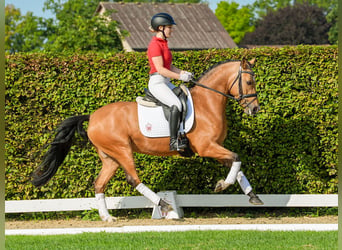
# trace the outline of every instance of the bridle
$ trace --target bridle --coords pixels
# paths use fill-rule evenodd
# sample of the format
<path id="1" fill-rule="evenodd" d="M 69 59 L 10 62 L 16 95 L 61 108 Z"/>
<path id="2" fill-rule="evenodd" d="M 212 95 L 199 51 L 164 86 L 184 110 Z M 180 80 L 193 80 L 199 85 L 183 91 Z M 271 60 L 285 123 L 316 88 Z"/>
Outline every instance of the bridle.
<path id="1" fill-rule="evenodd" d="M 194 80 L 190 80 L 192 83 L 203 88 L 208 89 L 212 91 L 222 95 L 226 97 L 237 101 L 238 102 L 239 102 L 244 99 L 252 97 L 256 97 L 254 99 L 244 106 L 248 107 L 257 97 L 257 93 L 251 94 L 247 94 L 245 95 L 243 94 L 242 77 L 241 77 L 243 73 L 245 73 L 249 74 L 254 77 L 255 75 L 253 71 L 246 71 L 242 70 L 242 67 L 240 66 L 237 77 L 235 79 L 229 89 L 228 93 L 229 93 L 233 86 L 238 82 L 239 86 L 239 96 L 237 99 L 235 96 L 228 94 L 226 94 L 222 92 L 209 87 L 198 82 Z"/>

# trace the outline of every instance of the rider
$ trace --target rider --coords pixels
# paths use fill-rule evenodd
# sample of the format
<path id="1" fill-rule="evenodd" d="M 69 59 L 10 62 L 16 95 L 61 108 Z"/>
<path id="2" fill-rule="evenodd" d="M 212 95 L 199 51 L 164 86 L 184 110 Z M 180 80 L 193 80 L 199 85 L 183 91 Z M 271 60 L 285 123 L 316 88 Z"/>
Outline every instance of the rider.
<path id="1" fill-rule="evenodd" d="M 180 116 L 182 109 L 181 103 L 177 96 L 171 90 L 176 87 L 170 82 L 170 78 L 188 82 L 192 79 L 192 73 L 178 69 L 172 63 L 172 55 L 168 45 L 167 37 L 168 39 L 171 35 L 173 25 L 176 24 L 172 16 L 166 13 L 159 13 L 152 16 L 150 31 L 157 33 L 150 41 L 147 52 L 150 68 L 150 78 L 148 88 L 152 95 L 164 104 L 171 108 L 171 112 L 169 121 L 170 137 L 170 151 L 179 151 L 187 147 L 185 142 L 181 140 L 178 140 L 178 133 L 180 122 Z"/>

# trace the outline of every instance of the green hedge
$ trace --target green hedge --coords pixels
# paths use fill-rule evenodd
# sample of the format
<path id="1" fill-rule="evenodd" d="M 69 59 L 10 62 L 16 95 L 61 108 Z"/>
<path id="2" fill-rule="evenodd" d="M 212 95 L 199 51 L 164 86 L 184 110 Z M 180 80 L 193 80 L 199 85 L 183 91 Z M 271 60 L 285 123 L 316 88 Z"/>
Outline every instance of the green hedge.
<path id="1" fill-rule="evenodd" d="M 300 46 L 299 47 L 244 49 L 174 52 L 174 64 L 183 69 L 194 72 L 197 77 L 208 68 L 218 62 L 228 59 L 236 59 L 257 57 L 255 71 L 258 83 L 257 88 L 262 110 L 254 117 L 246 116 L 240 107 L 232 101 L 228 101 L 227 114 L 229 129 L 225 147 L 239 154 L 243 164 L 242 168 L 256 192 L 270 194 L 311 193 L 337 193 L 337 51 L 337 46 L 322 47 Z M 148 82 L 148 67 L 146 53 L 57 55 L 53 54 L 38 53 L 6 55 L 6 102 L 5 109 L 6 131 L 6 200 L 22 199 L 94 197 L 93 183 L 102 166 L 91 143 L 85 149 L 75 143 L 65 162 L 47 185 L 38 189 L 29 182 L 29 175 L 38 165 L 46 149 L 44 145 L 50 142 L 57 124 L 68 117 L 83 114 L 89 114 L 105 104 L 122 100 L 133 101 L 137 95 L 141 95 Z M 155 191 L 170 190 L 188 194 L 212 193 L 217 180 L 226 177 L 228 171 L 216 161 L 208 158 L 154 157 L 136 154 L 136 163 L 138 172 L 142 181 Z M 137 195 L 136 191 L 126 183 L 124 172 L 120 169 L 108 185 L 107 194 L 111 196 L 128 195 Z M 237 184 L 223 193 L 242 193 Z"/>

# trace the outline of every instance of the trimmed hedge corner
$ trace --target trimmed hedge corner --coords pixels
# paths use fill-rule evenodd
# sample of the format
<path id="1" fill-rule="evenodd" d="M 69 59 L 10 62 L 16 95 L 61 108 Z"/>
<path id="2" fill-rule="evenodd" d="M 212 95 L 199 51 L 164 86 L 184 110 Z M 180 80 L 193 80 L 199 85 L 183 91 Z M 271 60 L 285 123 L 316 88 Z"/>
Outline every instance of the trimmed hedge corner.
<path id="1" fill-rule="evenodd" d="M 228 100 L 227 113 L 229 129 L 225 147 L 239 154 L 242 161 L 242 169 L 257 193 L 275 194 L 306 193 L 337 193 L 337 111 L 338 107 L 337 72 L 337 47 L 299 46 L 277 49 L 271 48 L 214 50 L 200 51 L 173 52 L 174 62 L 177 67 L 193 72 L 198 77 L 207 69 L 218 62 L 229 59 L 257 58 L 255 70 L 261 111 L 254 117 L 247 117 L 237 103 Z M 102 166 L 94 149 L 90 143 L 84 148 L 76 143 L 72 148 L 64 163 L 47 185 L 36 189 L 30 182 L 30 173 L 38 166 L 45 151 L 44 145 L 50 142 L 55 128 L 63 120 L 71 116 L 91 113 L 105 104 L 120 101 L 133 101 L 137 95 L 142 95 L 148 81 L 148 67 L 146 53 L 104 54 L 91 53 L 71 55 L 36 53 L 6 55 L 6 101 L 5 110 L 6 130 L 5 134 L 6 162 L 6 200 L 28 199 L 94 197 L 93 183 Z M 212 193 L 217 180 L 226 177 L 228 170 L 212 159 L 196 157 L 189 158 L 173 157 L 156 157 L 136 154 L 136 164 L 141 180 L 154 191 L 171 190 L 186 194 Z M 124 172 L 120 169 L 108 185 L 106 193 L 110 196 L 137 195 L 136 191 L 126 183 Z M 223 192 L 227 193 L 242 193 L 237 184 Z"/>

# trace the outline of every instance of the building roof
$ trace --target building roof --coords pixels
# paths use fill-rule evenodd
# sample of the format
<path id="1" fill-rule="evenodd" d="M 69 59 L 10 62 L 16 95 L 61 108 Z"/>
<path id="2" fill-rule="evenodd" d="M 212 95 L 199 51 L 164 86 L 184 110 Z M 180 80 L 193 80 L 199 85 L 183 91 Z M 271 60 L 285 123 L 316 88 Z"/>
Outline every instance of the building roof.
<path id="1" fill-rule="evenodd" d="M 120 23 L 120 29 L 127 30 L 130 34 L 123 42 L 126 50 L 145 51 L 151 38 L 154 34 L 149 31 L 151 17 L 155 14 L 161 12 L 169 13 L 174 19 L 177 24 L 168 43 L 170 49 L 175 50 L 195 50 L 215 48 L 219 49 L 224 48 L 233 48 L 237 46 L 207 4 L 186 4 L 164 3 L 124 3 L 100 2 L 97 8 L 96 12 L 101 14 L 108 10 L 117 10 L 110 15 L 112 19 Z"/>

